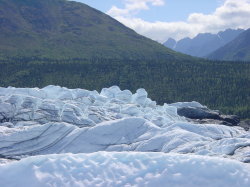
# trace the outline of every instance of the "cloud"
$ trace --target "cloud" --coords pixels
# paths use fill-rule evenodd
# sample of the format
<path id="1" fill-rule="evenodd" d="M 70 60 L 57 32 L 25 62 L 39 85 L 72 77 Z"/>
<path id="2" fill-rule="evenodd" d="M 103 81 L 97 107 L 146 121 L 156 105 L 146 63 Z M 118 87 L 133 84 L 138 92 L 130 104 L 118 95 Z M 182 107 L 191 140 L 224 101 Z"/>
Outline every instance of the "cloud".
<path id="1" fill-rule="evenodd" d="M 119 8 L 115 6 L 112 6 L 112 7 L 107 13 L 112 16 L 115 17 L 130 17 L 134 15 L 135 15 L 142 10 L 148 10 L 150 5 L 153 6 L 161 6 L 165 4 L 164 0 L 124 0 L 124 8 Z"/>
<path id="2" fill-rule="evenodd" d="M 143 35 L 163 43 L 170 37 L 177 39 L 177 40 L 186 37 L 193 37 L 200 33 L 207 33 L 205 32 L 215 33 L 230 28 L 234 29 L 241 28 L 245 29 L 250 28 L 250 0 L 225 0 L 223 4 L 219 7 L 211 14 L 193 13 L 189 15 L 186 21 L 178 22 L 149 22 L 137 17 L 136 16 L 137 11 L 148 9 L 149 4 L 157 6 L 163 5 L 165 1 L 159 0 L 160 1 L 146 0 L 127 0 L 124 9 L 121 9 L 113 7 L 110 9 L 108 13 L 119 21 Z"/>

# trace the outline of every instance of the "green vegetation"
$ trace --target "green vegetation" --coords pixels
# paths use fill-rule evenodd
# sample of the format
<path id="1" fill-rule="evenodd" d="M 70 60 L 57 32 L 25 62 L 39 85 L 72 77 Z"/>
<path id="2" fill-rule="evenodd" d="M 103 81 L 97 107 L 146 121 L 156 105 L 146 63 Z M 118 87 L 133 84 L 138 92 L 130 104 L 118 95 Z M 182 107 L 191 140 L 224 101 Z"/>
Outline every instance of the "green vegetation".
<path id="1" fill-rule="evenodd" d="M 100 91 L 101 88 L 117 85 L 124 89 L 129 89 L 133 91 L 141 87 L 145 88 L 148 92 L 150 97 L 161 104 L 165 102 L 169 103 L 180 101 L 197 101 L 214 109 L 218 109 L 229 114 L 237 114 L 244 118 L 250 118 L 250 63 L 242 62 L 232 62 L 195 60 L 191 61 L 166 61 L 162 60 L 156 61 L 149 60 L 139 61 L 125 60 L 127 61 L 115 60 L 95 60 L 89 61 L 78 59 L 59 60 L 39 59 L 15 59 L 2 60 L 0 64 L 0 85 L 4 86 L 27 87 L 42 87 L 51 84 L 74 88 L 96 89 Z"/>
<path id="2" fill-rule="evenodd" d="M 76 58 L 87 59 L 125 59 L 147 59 L 170 58 L 188 58 L 188 56 L 175 52 L 154 41 L 140 35 L 134 31 L 126 27 L 111 17 L 84 4 L 71 1 L 61 0 L 0 0 L 0 56 L 11 56 L 60 59 Z"/>

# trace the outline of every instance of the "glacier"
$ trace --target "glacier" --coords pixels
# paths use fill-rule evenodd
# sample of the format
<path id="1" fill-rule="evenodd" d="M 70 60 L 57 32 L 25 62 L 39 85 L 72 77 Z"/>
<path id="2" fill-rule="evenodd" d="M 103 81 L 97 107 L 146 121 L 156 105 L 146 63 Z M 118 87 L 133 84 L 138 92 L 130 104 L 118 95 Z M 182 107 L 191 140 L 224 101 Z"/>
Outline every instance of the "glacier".
<path id="1" fill-rule="evenodd" d="M 49 187 L 53 186 L 64 187 L 92 187 L 97 186 L 114 187 L 129 186 L 138 187 L 147 187 L 151 186 L 156 187 L 166 186 L 179 187 L 198 187 L 202 186 L 209 187 L 220 187 L 224 186 L 231 187 L 250 187 L 250 166 L 237 161 L 226 159 L 213 157 L 192 155 L 184 155 L 172 153 L 167 154 L 163 153 L 113 152 L 97 152 L 86 154 L 67 154 L 35 156 L 26 158 L 18 162 L 17 161 L 4 165 L 0 167 L 0 186 L 17 187 L 15 186 Z"/>
<path id="2" fill-rule="evenodd" d="M 109 88 L 103 88 L 100 92 L 81 89 L 70 89 L 63 87 L 50 85 L 41 89 L 37 88 L 0 88 L 0 186 L 16 186 L 20 184 L 27 187 L 29 180 L 24 176 L 15 181 L 11 181 L 11 178 L 16 177 L 20 172 L 29 175 L 32 186 L 153 186 L 157 184 L 167 184 L 173 186 L 200 186 L 201 182 L 205 186 L 209 186 L 209 179 L 214 182 L 212 186 L 249 186 L 250 182 L 250 132 L 238 126 L 228 126 L 214 123 L 201 124 L 194 120 L 178 115 L 177 110 L 182 107 L 199 108 L 207 108 L 196 101 L 159 105 L 150 99 L 145 89 L 138 89 L 134 94 L 128 90 L 121 90 L 117 85 Z"/>

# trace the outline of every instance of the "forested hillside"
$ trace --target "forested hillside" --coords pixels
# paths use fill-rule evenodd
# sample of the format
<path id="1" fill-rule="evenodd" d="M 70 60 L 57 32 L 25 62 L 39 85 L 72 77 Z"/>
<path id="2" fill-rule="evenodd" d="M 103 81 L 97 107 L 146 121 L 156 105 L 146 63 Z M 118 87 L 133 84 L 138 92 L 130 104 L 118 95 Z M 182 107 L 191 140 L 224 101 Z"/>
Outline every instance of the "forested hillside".
<path id="1" fill-rule="evenodd" d="M 128 60 L 124 61 L 114 60 L 87 60 L 75 59 L 63 61 L 59 60 L 37 59 L 9 59 L 7 60 L 2 60 L 0 64 L 0 85 L 5 87 L 9 86 L 22 87 L 42 87 L 51 84 L 65 86 L 71 88 L 83 88 L 92 90 L 117 85 L 124 89 L 129 89 L 133 91 L 141 87 L 145 88 L 149 92 L 149 96 L 161 104 L 165 102 L 169 103 L 180 101 L 191 101 L 195 100 L 212 108 L 221 110 L 227 113 L 240 115 L 243 118 L 250 118 L 250 63 L 242 62 L 205 61 L 203 60 L 184 61 L 181 63 L 178 61 L 156 61 L 148 60 L 138 61 Z"/>
<path id="2" fill-rule="evenodd" d="M 187 56 L 175 52 L 152 40 L 138 34 L 109 16 L 82 3 L 64 0 L 0 0 L 0 56 L 23 57 L 33 57 L 58 59 L 79 58 L 91 59 L 95 58 L 110 59 L 139 59 L 178 58 L 188 58 Z"/>

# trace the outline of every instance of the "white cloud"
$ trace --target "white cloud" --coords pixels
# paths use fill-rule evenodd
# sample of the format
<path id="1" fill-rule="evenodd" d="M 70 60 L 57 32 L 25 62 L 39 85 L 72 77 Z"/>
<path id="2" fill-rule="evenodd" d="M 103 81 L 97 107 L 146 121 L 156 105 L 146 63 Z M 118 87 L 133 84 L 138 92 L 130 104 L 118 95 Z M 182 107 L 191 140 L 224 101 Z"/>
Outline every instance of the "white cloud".
<path id="1" fill-rule="evenodd" d="M 219 7 L 211 14 L 194 13 L 190 14 L 186 21 L 180 22 L 149 22 L 136 17 L 136 13 L 141 10 L 149 9 L 149 4 L 159 6 L 164 4 L 164 0 L 125 0 L 125 9 L 120 9 L 116 7 L 113 7 L 107 12 L 112 16 L 124 24 L 141 34 L 158 41 L 163 42 L 167 40 L 167 38 L 172 37 L 176 39 L 180 39 L 184 37 L 193 37 L 199 33 L 204 33 L 206 32 L 215 33 L 228 28 L 234 28 L 232 29 L 243 28 L 245 29 L 250 28 L 250 0 L 225 0 L 223 4 Z"/>
<path id="2" fill-rule="evenodd" d="M 165 4 L 164 0 L 124 0 L 124 8 L 119 8 L 115 6 L 112 6 L 112 7 L 107 13 L 112 16 L 115 17 L 121 17 L 119 16 L 129 17 L 137 14 L 139 11 L 144 10 L 148 10 L 150 5 L 155 6 L 161 6 Z"/>

